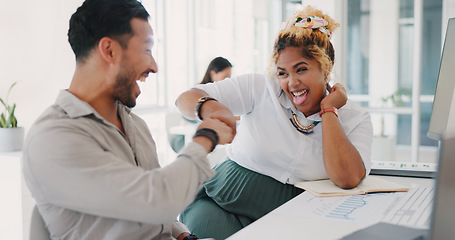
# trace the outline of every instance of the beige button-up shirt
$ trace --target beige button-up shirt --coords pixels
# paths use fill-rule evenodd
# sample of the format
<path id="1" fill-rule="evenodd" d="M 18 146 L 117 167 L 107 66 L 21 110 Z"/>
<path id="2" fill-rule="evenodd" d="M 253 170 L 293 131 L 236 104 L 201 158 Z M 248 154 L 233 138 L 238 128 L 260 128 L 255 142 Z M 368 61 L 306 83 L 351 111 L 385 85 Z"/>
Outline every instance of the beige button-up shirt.
<path id="1" fill-rule="evenodd" d="M 29 131 L 23 151 L 23 169 L 26 182 L 34 198 L 53 239 L 174 239 L 188 228 L 176 221 L 177 215 L 192 202 L 204 182 L 213 176 L 204 148 L 198 144 L 191 143 L 181 151 L 176 160 L 162 169 L 158 162 L 155 143 L 145 122 L 119 102 L 119 115 L 123 124 L 126 134 L 119 131 L 117 127 L 103 119 L 90 105 L 62 89 L 55 103 L 40 116 Z"/>

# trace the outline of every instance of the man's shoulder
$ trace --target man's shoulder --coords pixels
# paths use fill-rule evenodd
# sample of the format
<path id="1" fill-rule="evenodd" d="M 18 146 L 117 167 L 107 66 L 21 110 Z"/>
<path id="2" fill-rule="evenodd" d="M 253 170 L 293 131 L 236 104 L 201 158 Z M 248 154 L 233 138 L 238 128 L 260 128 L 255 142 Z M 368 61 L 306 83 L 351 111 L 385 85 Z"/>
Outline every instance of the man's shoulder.
<path id="1" fill-rule="evenodd" d="M 61 108 L 56 104 L 54 104 L 46 109 L 35 121 L 31 127 L 27 135 L 27 138 L 47 138 L 50 136 L 56 136 L 60 132 L 77 129 L 83 129 L 85 124 L 82 123 L 85 121 L 83 118 L 73 118 L 69 117 L 67 113 Z"/>

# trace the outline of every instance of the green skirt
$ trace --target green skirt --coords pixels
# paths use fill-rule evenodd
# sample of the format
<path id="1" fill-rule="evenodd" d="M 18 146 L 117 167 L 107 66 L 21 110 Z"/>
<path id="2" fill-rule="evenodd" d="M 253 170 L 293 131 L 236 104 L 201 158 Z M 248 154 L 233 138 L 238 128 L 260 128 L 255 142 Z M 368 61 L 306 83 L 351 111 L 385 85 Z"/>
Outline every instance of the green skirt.
<path id="1" fill-rule="evenodd" d="M 291 185 L 282 183 L 270 177 L 255 172 L 242 167 L 233 161 L 229 159 L 214 167 L 216 174 L 212 179 L 207 182 L 197 196 L 194 202 L 183 211 L 180 215 L 180 221 L 187 225 L 192 233 L 201 238 L 214 238 L 218 240 L 224 239 L 263 216 L 304 191 Z"/>

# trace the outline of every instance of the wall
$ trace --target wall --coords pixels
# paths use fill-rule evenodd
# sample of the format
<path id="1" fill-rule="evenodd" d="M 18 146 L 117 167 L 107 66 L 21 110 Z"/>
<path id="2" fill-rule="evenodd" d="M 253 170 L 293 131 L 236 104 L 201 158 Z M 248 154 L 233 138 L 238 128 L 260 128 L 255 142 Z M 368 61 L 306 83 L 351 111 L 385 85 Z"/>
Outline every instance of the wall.
<path id="1" fill-rule="evenodd" d="M 10 99 L 17 104 L 16 111 L 19 125 L 25 127 L 27 131 L 32 123 L 46 107 L 54 102 L 59 90 L 68 87 L 75 67 L 73 54 L 67 40 L 68 21 L 73 11 L 81 4 L 82 0 L 63 1 L 55 0 L 24 0 L 22 1 L 0 1 L 0 8 L 0 96 L 5 97 L 10 85 L 14 82 L 18 82 L 11 94 Z"/>

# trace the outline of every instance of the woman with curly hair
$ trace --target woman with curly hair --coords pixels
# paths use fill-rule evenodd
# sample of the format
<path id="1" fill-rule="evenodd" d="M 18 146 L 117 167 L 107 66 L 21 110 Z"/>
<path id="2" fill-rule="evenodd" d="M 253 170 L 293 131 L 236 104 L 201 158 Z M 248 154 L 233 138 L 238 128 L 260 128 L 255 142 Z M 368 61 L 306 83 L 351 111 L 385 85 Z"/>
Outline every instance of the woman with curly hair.
<path id="1" fill-rule="evenodd" d="M 198 85 L 180 95 L 176 102 L 178 108 L 187 118 L 200 119 L 212 118 L 221 120 L 237 131 L 235 139 L 227 149 L 227 160 L 215 166 L 216 175 L 206 183 L 193 202 L 179 217 L 197 236 L 224 239 L 301 193 L 304 191 L 292 185 L 298 181 L 329 179 L 340 188 L 354 188 L 370 173 L 370 159 L 373 130 L 369 113 L 348 99 L 345 88 L 339 83 L 329 86 L 329 76 L 335 60 L 335 51 L 330 40 L 333 33 L 339 26 L 332 18 L 321 11 L 309 6 L 302 11 L 298 11 L 284 23 L 275 42 L 268 74 L 251 74 L 234 77 L 212 84 Z M 234 115 L 242 115 L 239 126 L 236 130 Z"/>

